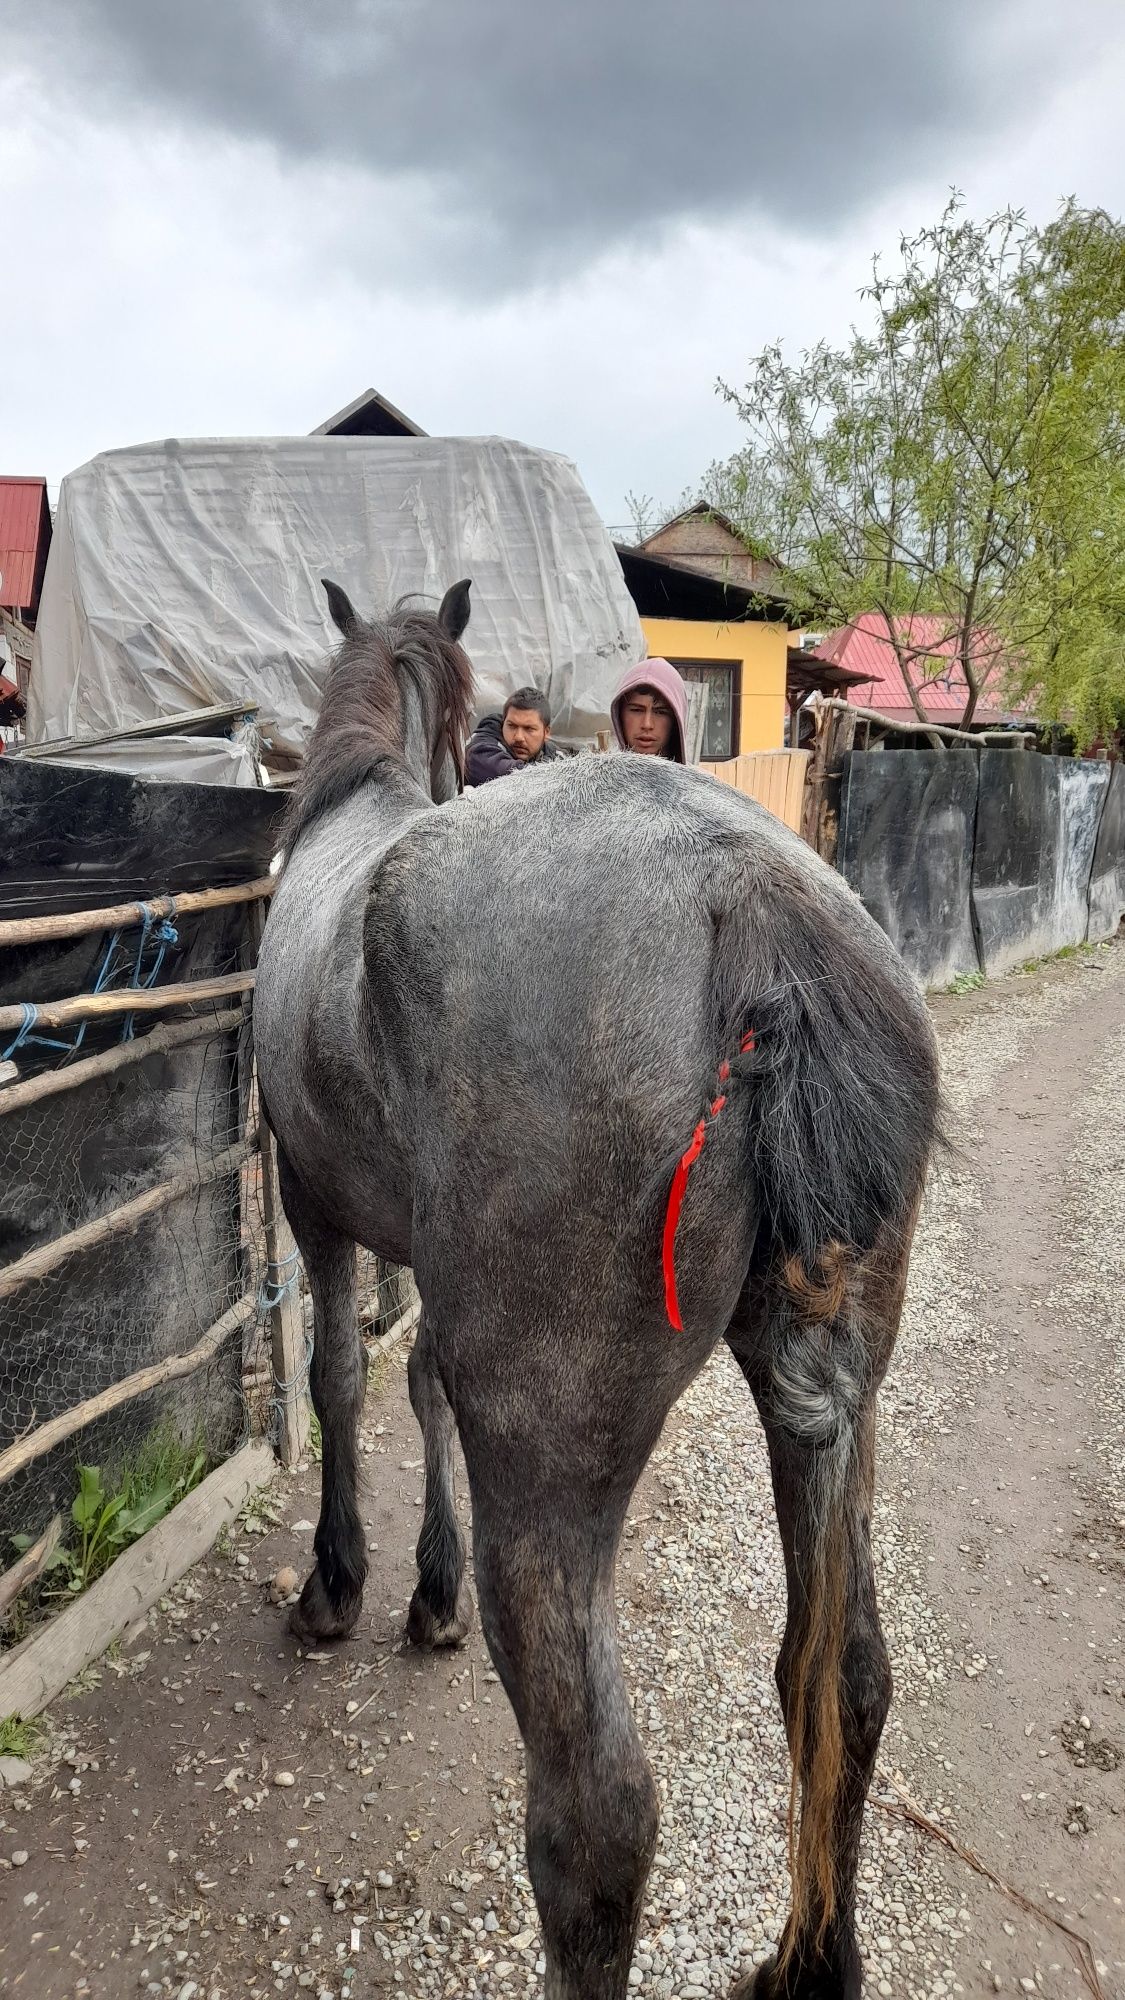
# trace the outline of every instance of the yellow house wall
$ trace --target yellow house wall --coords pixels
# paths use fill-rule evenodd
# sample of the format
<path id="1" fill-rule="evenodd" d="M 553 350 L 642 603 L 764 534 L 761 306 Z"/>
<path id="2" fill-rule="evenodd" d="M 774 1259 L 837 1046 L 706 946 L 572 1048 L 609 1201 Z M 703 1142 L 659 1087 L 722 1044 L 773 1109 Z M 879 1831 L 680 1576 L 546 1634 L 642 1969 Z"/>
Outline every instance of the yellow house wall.
<path id="1" fill-rule="evenodd" d="M 784 748 L 787 649 L 791 639 L 785 624 L 750 621 L 717 626 L 709 621 L 641 617 L 650 656 L 685 661 L 737 661 L 741 662 L 740 753 Z"/>

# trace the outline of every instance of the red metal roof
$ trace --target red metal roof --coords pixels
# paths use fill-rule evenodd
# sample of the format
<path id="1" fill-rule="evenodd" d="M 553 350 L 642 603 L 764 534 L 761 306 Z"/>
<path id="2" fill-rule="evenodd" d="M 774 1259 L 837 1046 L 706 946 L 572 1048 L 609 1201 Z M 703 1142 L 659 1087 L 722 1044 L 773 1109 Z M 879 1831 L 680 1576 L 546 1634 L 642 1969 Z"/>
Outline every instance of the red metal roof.
<path id="1" fill-rule="evenodd" d="M 915 711 L 882 615 L 870 612 L 829 634 L 809 656 L 864 674 L 863 682 L 847 686 L 846 695 L 851 702 L 900 717 L 914 717 Z M 913 674 L 930 720 L 961 716 L 966 705 L 967 688 L 961 663 L 953 658 L 957 642 L 949 636 L 947 623 L 937 616 L 921 615 L 896 621 L 895 634 L 919 654 Z M 981 698 L 974 719 L 984 722 L 1022 713 L 1020 706 L 1007 702 L 1002 685 L 1004 660 L 1001 644 L 995 635 L 980 628 L 974 634 L 972 658 L 982 672 Z M 939 660 L 947 663 L 935 672 Z"/>
<path id="2" fill-rule="evenodd" d="M 45 480 L 41 478 L 0 476 L 0 606 L 13 610 L 27 609 L 35 613 L 51 531 Z"/>

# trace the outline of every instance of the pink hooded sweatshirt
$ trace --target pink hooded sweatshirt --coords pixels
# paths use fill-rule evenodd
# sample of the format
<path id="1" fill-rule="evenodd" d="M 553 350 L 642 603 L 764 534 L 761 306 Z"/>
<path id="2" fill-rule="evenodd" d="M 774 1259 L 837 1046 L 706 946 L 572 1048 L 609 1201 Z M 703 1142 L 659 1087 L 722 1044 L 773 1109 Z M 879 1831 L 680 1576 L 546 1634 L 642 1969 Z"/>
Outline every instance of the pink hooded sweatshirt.
<path id="1" fill-rule="evenodd" d="M 618 686 L 611 704 L 611 720 L 616 740 L 620 748 L 626 748 L 621 718 L 621 706 L 626 695 L 639 688 L 652 689 L 659 693 L 672 709 L 675 723 L 665 757 L 685 764 L 687 692 L 681 676 L 668 660 L 661 658 L 648 658 L 627 671 Z"/>

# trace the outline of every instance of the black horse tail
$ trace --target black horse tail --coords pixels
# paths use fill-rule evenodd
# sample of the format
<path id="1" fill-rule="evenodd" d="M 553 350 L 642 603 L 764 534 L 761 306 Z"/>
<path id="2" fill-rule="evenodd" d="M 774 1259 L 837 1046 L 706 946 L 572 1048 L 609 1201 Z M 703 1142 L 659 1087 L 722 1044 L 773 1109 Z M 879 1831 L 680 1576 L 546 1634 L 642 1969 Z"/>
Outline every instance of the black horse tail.
<path id="1" fill-rule="evenodd" d="M 713 1014 L 719 1061 L 730 1060 L 733 1078 L 745 1074 L 749 1088 L 751 1169 L 764 1224 L 796 1298 L 816 1317 L 835 1317 L 849 1264 L 869 1253 L 891 1227 L 913 1215 L 943 1119 L 936 1043 L 923 1000 L 879 933 L 864 937 L 865 921 L 820 892 L 815 876 L 796 871 L 783 882 L 756 883 L 716 917 Z"/>
<path id="2" fill-rule="evenodd" d="M 880 1333 L 865 1323 L 864 1298 L 875 1270 L 903 1268 L 931 1152 L 943 1133 L 937 1049 L 924 1003 L 882 939 L 811 873 L 794 871 L 790 878 L 741 890 L 717 917 L 713 991 L 720 1064 L 730 1063 L 729 1090 L 744 1099 L 746 1167 L 760 1221 L 753 1264 L 784 1302 L 776 1346 L 771 1348 L 769 1393 L 776 1422 L 811 1450 L 803 1539 L 801 1639 L 785 1664 L 787 1722 L 793 1766 L 789 1821 L 794 1910 L 781 1948 L 783 1963 L 798 1936 L 823 1938 L 837 1908 L 833 1835 L 847 1766 L 841 1703 L 852 1511 L 864 1484 L 858 1417 L 887 1358 Z"/>

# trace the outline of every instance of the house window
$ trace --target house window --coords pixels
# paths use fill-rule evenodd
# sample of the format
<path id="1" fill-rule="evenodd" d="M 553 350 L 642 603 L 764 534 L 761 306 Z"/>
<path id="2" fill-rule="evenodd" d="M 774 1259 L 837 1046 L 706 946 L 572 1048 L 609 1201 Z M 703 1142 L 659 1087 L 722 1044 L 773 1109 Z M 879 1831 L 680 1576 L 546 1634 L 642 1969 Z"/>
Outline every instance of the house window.
<path id="1" fill-rule="evenodd" d="M 705 722 L 701 755 L 704 761 L 723 761 L 739 754 L 740 663 L 736 661 L 705 661 L 676 659 L 671 662 L 687 683 L 702 683 L 706 690 Z"/>

